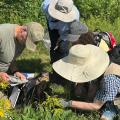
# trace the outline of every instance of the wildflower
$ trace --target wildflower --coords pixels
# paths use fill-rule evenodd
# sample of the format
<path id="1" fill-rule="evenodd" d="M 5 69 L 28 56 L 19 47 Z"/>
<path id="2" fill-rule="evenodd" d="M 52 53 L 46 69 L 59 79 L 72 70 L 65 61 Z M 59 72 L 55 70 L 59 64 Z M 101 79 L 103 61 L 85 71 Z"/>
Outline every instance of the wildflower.
<path id="1" fill-rule="evenodd" d="M 0 118 L 4 117 L 5 114 L 3 109 L 0 109 Z"/>
<path id="2" fill-rule="evenodd" d="M 9 100 L 7 99 L 6 99 L 4 104 L 4 108 L 7 110 L 11 108 L 11 104 Z"/>
<path id="3" fill-rule="evenodd" d="M 9 84 L 8 81 L 4 80 L 0 77 L 0 89 L 6 89 L 7 88 Z"/>

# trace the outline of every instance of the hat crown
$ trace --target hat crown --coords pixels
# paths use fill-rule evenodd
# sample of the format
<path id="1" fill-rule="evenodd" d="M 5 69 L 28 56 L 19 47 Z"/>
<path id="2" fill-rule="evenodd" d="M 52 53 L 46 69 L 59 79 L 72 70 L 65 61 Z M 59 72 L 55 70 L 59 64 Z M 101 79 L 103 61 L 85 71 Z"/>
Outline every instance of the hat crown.
<path id="1" fill-rule="evenodd" d="M 28 32 L 30 32 L 32 39 L 33 42 L 39 41 L 43 39 L 44 34 L 44 30 L 42 26 L 40 26 L 42 25 L 36 22 L 32 22 L 27 25 L 28 29 Z"/>
<path id="2" fill-rule="evenodd" d="M 30 50 L 35 51 L 36 47 L 36 42 L 43 40 L 44 33 L 44 29 L 41 24 L 40 24 L 36 22 L 31 22 L 26 24 L 27 28 L 28 35 L 26 41 L 26 48 Z"/>
<path id="3" fill-rule="evenodd" d="M 69 57 L 68 58 L 70 62 L 71 63 L 77 65 L 81 65 L 79 66 L 85 65 L 86 61 L 87 61 L 91 58 L 89 57 L 90 51 L 83 46 L 79 47 L 79 45 L 77 45 L 73 46 L 70 50 Z M 84 51 L 84 52 L 83 53 L 83 51 Z"/>
<path id="4" fill-rule="evenodd" d="M 55 7 L 56 9 L 63 13 L 66 13 L 67 14 L 71 12 L 73 7 L 73 1 L 71 0 L 58 0 L 58 1 Z"/>
<path id="5" fill-rule="evenodd" d="M 70 33 L 76 35 L 81 35 L 83 33 L 87 33 L 88 31 L 88 26 L 87 28 L 86 24 L 80 23 L 81 22 L 74 20 L 76 21 L 73 21 L 70 25 Z"/>

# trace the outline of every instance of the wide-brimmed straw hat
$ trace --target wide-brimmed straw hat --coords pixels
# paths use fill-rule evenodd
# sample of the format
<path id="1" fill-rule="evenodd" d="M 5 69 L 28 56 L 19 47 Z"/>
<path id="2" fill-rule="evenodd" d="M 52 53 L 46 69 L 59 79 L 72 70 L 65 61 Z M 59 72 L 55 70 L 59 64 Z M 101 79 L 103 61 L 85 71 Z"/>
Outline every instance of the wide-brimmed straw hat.
<path id="1" fill-rule="evenodd" d="M 79 14 L 78 16 L 78 11 L 74 4 L 72 0 L 51 0 L 50 5 L 49 3 L 48 11 L 50 15 L 51 16 L 56 19 L 66 22 L 71 22 L 77 18 L 78 18 Z"/>
<path id="2" fill-rule="evenodd" d="M 36 22 L 31 22 L 27 24 L 26 23 L 28 34 L 26 42 L 26 48 L 30 50 L 35 51 L 36 47 L 36 43 L 42 40 L 43 40 L 44 34 L 44 29 L 41 24 L 40 24 Z"/>
<path id="3" fill-rule="evenodd" d="M 76 82 L 81 83 L 90 81 L 95 79 L 99 77 L 104 73 L 107 68 L 109 64 L 109 57 L 107 53 L 102 49 L 96 46 L 92 45 L 79 45 L 72 46 L 67 57 L 65 57 L 54 63 L 53 64 L 53 69 L 59 74 L 63 77 L 73 82 Z"/>

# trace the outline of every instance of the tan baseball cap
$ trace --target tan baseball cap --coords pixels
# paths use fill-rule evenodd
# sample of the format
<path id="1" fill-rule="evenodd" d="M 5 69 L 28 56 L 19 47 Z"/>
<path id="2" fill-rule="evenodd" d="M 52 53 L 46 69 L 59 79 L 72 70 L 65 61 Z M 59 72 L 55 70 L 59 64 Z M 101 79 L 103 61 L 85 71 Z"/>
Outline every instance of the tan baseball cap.
<path id="1" fill-rule="evenodd" d="M 41 24 L 40 24 L 36 22 L 31 22 L 26 24 L 28 32 L 28 34 L 26 42 L 26 48 L 32 51 L 35 51 L 36 47 L 36 44 L 34 44 L 42 40 L 43 40 L 44 34 L 44 29 Z"/>

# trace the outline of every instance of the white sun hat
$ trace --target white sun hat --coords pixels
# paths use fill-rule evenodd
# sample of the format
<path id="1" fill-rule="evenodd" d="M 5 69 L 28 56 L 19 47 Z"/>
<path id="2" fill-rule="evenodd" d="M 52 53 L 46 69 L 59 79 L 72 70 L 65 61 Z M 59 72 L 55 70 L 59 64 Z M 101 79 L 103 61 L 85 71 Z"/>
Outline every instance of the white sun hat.
<path id="1" fill-rule="evenodd" d="M 72 46 L 67 57 L 65 57 L 54 63 L 53 64 L 53 68 L 58 74 L 67 79 L 73 82 L 76 82 L 81 83 L 90 81 L 95 79 L 99 77 L 104 73 L 107 68 L 109 64 L 109 57 L 107 53 L 102 49 L 96 46 L 88 44 L 89 45 L 79 45 Z"/>
<path id="2" fill-rule="evenodd" d="M 78 11 L 72 0 L 51 0 L 50 5 L 49 3 L 48 11 L 51 16 L 56 19 L 60 20 L 64 22 L 71 22 L 75 20 L 79 16 Z"/>

